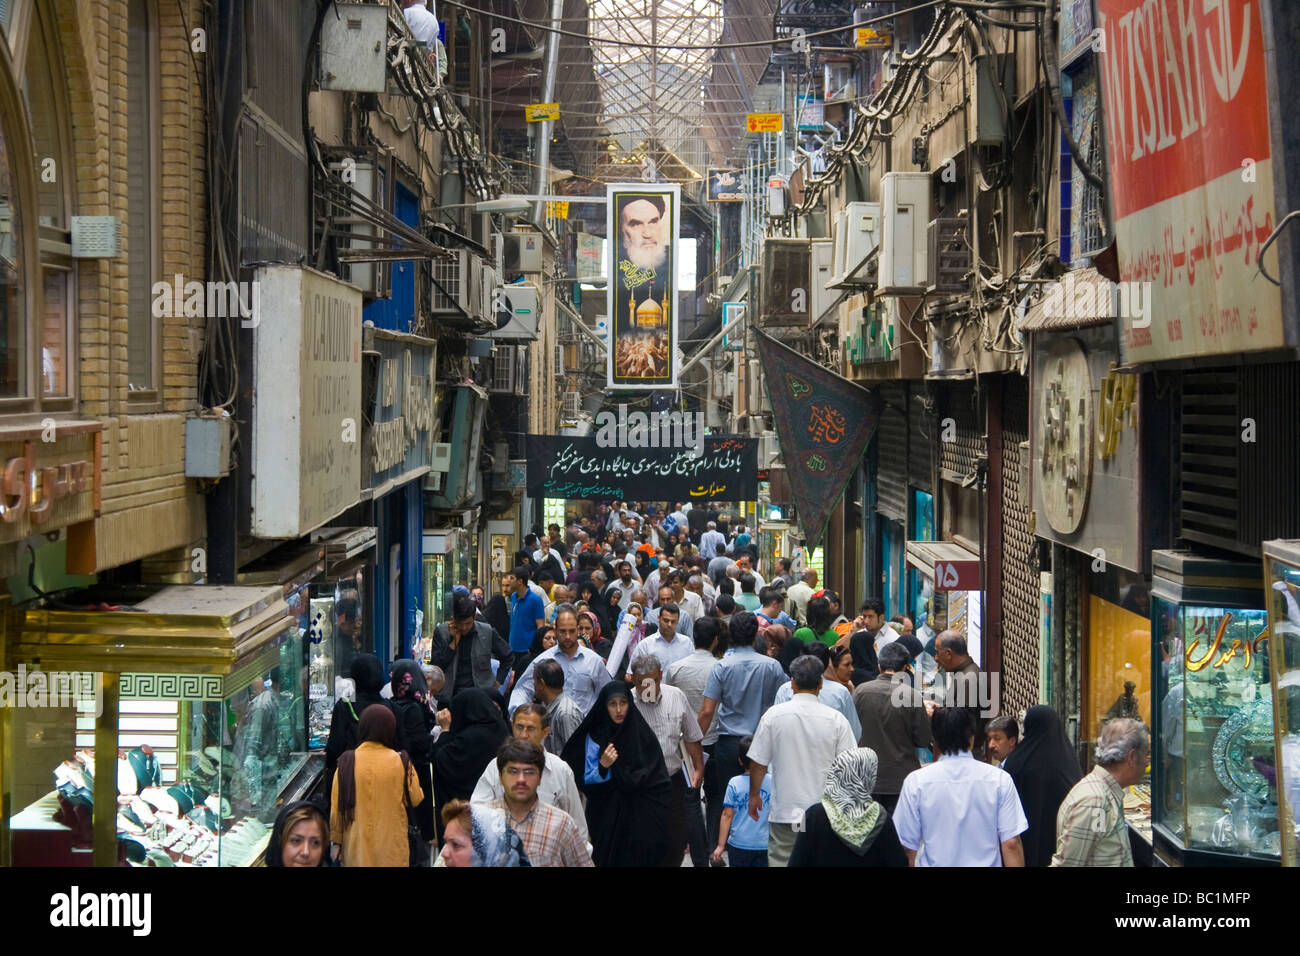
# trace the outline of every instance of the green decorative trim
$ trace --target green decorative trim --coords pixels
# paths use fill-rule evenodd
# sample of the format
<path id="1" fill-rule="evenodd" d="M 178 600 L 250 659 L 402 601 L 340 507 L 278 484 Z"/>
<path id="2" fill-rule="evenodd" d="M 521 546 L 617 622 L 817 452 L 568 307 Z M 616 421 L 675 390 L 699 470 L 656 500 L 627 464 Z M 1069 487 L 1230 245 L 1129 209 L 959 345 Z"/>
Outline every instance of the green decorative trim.
<path id="1" fill-rule="evenodd" d="M 119 696 L 123 699 L 151 700 L 202 701 L 224 699 L 222 677 L 212 675 L 140 673 L 128 673 L 120 675 Z"/>

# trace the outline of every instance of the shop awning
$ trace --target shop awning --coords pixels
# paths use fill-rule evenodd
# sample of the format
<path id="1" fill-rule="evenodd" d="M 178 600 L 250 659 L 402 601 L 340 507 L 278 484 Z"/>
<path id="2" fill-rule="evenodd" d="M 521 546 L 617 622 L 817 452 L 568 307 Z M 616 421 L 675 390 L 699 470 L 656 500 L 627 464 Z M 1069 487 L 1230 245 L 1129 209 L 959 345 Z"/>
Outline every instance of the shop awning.
<path id="1" fill-rule="evenodd" d="M 278 637 L 292 619 L 281 586 L 197 586 L 92 588 L 48 597 L 37 605 L 15 610 L 17 639 L 11 648 L 15 662 L 38 662 L 46 669 L 124 673 L 206 674 L 223 676 L 255 657 Z M 133 610 L 86 610 L 91 605 L 114 606 Z"/>
<path id="2" fill-rule="evenodd" d="M 1081 313 L 1070 303 L 1065 303 L 1066 308 L 1059 310 L 1063 314 L 1055 314 L 1058 310 L 1053 309 L 1053 314 L 1048 314 L 1048 307 L 1052 300 L 1049 295 L 1044 294 L 1026 310 L 1025 316 L 1015 324 L 1020 332 L 1039 331 L 1066 331 L 1113 323 L 1113 318 L 1108 307 L 1102 315 Z M 1105 288 L 1110 289 L 1110 282 L 1094 268 L 1087 268 L 1068 273 L 1069 281 L 1062 277 L 1061 282 L 1065 294 L 1072 296 L 1074 290 L 1090 285 L 1094 290 L 1105 284 Z"/>
<path id="3" fill-rule="evenodd" d="M 957 543 L 946 541 L 907 541 L 905 552 L 906 563 L 918 569 L 933 578 L 935 562 L 961 562 L 979 560 L 979 555 Z"/>

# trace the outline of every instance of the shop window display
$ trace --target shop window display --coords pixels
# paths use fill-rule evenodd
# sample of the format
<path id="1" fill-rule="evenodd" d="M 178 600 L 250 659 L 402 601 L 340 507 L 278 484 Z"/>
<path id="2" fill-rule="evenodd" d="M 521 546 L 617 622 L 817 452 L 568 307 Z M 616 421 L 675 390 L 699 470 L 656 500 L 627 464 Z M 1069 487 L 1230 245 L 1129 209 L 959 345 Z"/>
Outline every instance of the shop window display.
<path id="1" fill-rule="evenodd" d="M 246 866 L 258 861 L 265 849 L 280 799 L 307 762 L 303 633 L 296 618 L 277 640 L 231 676 L 152 674 L 123 674 L 119 681 L 118 751 L 112 769 L 95 766 L 95 700 L 85 696 L 67 707 L 15 712 L 14 739 L 25 754 L 10 793 L 12 806 L 23 807 L 9 819 L 14 865 L 90 865 L 95 787 L 116 786 L 119 859 L 134 865 L 173 866 Z"/>
<path id="2" fill-rule="evenodd" d="M 1180 604 L 1152 597 L 1152 652 L 1156 670 L 1154 711 L 1156 739 L 1153 749 L 1158 766 L 1152 821 L 1184 849 L 1276 861 L 1280 855 L 1273 718 L 1269 672 L 1267 615 L 1263 609 Z"/>
<path id="3" fill-rule="evenodd" d="M 1300 804 L 1300 550 L 1295 542 L 1269 542 L 1265 544 L 1270 622 L 1269 654 L 1274 678 L 1272 690 L 1276 724 L 1276 740 L 1275 744 L 1280 803 L 1280 826 L 1284 864 L 1290 866 L 1300 865 L 1300 829 L 1297 825 L 1296 812 Z"/>
<path id="4" fill-rule="evenodd" d="M 327 585 L 313 585 L 308 603 L 307 634 L 308 662 L 308 741 L 312 750 L 324 747 L 328 739 L 331 716 L 336 699 L 343 697 L 355 698 L 355 691 L 350 676 L 352 663 L 358 655 L 371 651 L 365 629 L 365 581 L 363 569 L 358 570 Z"/>

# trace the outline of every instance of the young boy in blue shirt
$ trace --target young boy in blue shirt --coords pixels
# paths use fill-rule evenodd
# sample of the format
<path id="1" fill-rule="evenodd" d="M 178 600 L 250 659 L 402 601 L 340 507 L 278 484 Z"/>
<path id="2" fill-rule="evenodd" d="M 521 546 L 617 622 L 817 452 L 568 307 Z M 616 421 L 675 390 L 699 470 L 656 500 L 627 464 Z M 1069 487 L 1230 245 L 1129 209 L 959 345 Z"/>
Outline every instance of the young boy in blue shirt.
<path id="1" fill-rule="evenodd" d="M 768 776 L 760 786 L 761 806 L 757 822 L 748 813 L 750 784 L 748 751 L 752 743 L 752 736 L 744 736 L 739 743 L 739 759 L 746 772 L 731 778 L 726 789 L 719 831 L 719 842 L 712 855 L 713 866 L 721 865 L 722 855 L 725 849 L 732 867 L 768 867 L 768 816 L 771 799 Z"/>

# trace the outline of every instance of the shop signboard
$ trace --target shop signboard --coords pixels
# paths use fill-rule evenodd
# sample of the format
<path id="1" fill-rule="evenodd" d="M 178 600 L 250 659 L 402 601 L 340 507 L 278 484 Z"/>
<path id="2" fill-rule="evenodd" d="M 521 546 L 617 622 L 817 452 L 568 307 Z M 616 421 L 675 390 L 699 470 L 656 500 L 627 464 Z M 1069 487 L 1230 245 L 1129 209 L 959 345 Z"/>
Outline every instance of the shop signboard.
<path id="1" fill-rule="evenodd" d="M 701 501 L 739 501 L 757 498 L 757 439 L 726 436 L 705 435 L 698 449 L 673 441 L 673 428 L 651 425 L 648 430 L 633 421 L 625 429 L 630 441 L 611 444 L 597 436 L 582 438 L 548 435 L 527 435 L 527 494 L 535 498 L 593 498 Z"/>
<path id="2" fill-rule="evenodd" d="M 298 266 L 265 266 L 255 272 L 259 290 L 254 326 L 252 489 L 253 495 L 252 534 L 265 538 L 296 538 L 318 527 L 360 501 L 362 436 L 361 325 L 362 292 L 328 275 Z"/>
<path id="3" fill-rule="evenodd" d="M 1107 178 L 1117 244 L 1120 285 L 1129 307 L 1121 309 L 1122 353 L 1126 364 L 1267 350 L 1295 344 L 1295 331 L 1283 324 L 1280 288 L 1258 277 L 1259 252 L 1276 225 L 1265 42 L 1260 3 L 1240 0 L 1188 4 L 1174 0 L 1097 0 L 1105 141 Z"/>
<path id="4" fill-rule="evenodd" d="M 973 560 L 950 560 L 936 561 L 934 568 L 934 589 L 938 591 L 980 591 L 980 560 Z"/>
<path id="5" fill-rule="evenodd" d="M 436 342 L 422 337 L 377 328 L 365 330 L 366 350 L 379 353 L 375 399 L 367 444 L 371 494 L 377 497 L 430 471 L 432 466 L 432 443 Z"/>
<path id="6" fill-rule="evenodd" d="M 555 121 L 560 118 L 560 103 L 556 102 L 527 104 L 525 108 L 525 118 L 527 122 Z"/>
<path id="7" fill-rule="evenodd" d="M 1031 472 L 1032 500 L 1035 534 L 1089 555 L 1101 571 L 1109 564 L 1140 573 L 1144 566 L 1140 413 L 1140 383 L 1137 375 L 1120 371 L 1112 327 L 1099 326 L 1065 333 L 1036 332 L 1034 336 L 1031 369 Z"/>
<path id="8" fill-rule="evenodd" d="M 673 185 L 611 184 L 607 191 L 607 234 L 615 239 L 607 295 L 611 340 L 608 350 L 607 388 L 640 390 L 677 387 L 678 326 L 676 250 L 678 242 L 680 187 Z"/>
<path id="9" fill-rule="evenodd" d="M 592 234 L 583 232 L 577 234 L 576 269 L 576 274 L 579 279 L 594 278 L 603 276 L 603 254 L 605 238 Z"/>
<path id="10" fill-rule="evenodd" d="M 7 429 L 0 443 L 0 543 L 13 543 L 34 534 L 53 531 L 94 518 L 97 514 L 101 487 L 99 443 L 101 425 L 88 422 L 55 422 L 50 418 L 45 425 L 35 424 L 25 428 Z"/>
<path id="11" fill-rule="evenodd" d="M 769 113 L 747 113 L 747 133 L 778 133 L 783 132 L 783 126 L 784 118 L 782 113 L 776 112 Z"/>
<path id="12" fill-rule="evenodd" d="M 710 167 L 707 171 L 708 191 L 707 202 L 741 202 L 746 198 L 745 185 L 740 173 L 735 169 Z"/>

